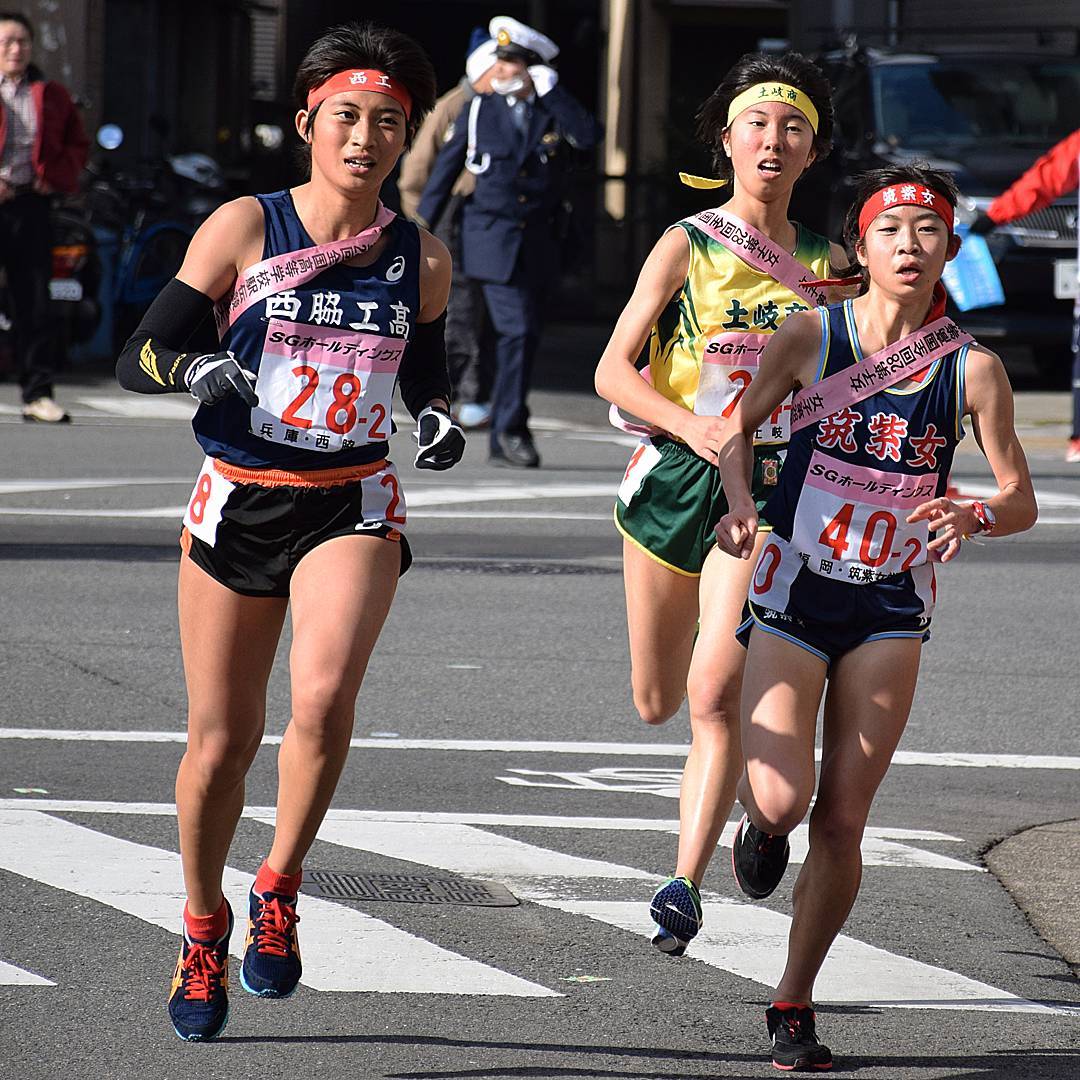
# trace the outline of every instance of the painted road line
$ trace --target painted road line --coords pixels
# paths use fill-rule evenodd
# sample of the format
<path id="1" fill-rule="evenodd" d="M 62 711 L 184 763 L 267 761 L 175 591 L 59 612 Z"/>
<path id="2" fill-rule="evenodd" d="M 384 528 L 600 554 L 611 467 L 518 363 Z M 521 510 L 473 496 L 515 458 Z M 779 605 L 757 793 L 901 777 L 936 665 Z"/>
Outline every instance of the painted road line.
<path id="1" fill-rule="evenodd" d="M 34 480 L 16 480 L 0 481 L 0 495 L 36 493 L 50 491 L 109 489 L 122 489 L 136 486 L 191 485 L 195 482 L 192 475 L 183 478 L 167 477 L 117 477 L 101 478 Z"/>
<path id="2" fill-rule="evenodd" d="M 1072 1015 L 1072 1011 L 1039 1004 L 951 971 L 906 958 L 841 934 L 836 940 L 815 983 L 815 1001 L 823 1003 L 855 1003 L 878 1007 L 975 1010 Z M 706 895 L 706 922 L 694 941 L 689 954 L 703 962 L 764 986 L 774 986 L 784 968 L 791 918 L 768 909 Z M 650 936 L 653 932 L 638 902 L 540 900 L 541 905 L 588 918 L 634 933 Z"/>
<path id="3" fill-rule="evenodd" d="M 26 970 L 0 960 L 0 986 L 8 985 L 33 986 L 56 986 L 54 982 Z"/>
<path id="4" fill-rule="evenodd" d="M 352 749 L 379 749 L 464 752 L 532 753 L 685 758 L 689 748 L 688 744 L 654 744 L 576 741 L 419 739 L 391 737 L 358 737 L 349 741 Z M 894 755 L 893 764 L 944 767 L 1069 770 L 1080 770 L 1080 756 L 1035 755 L 905 751 L 901 750 Z M 0 731 L 0 739 L 140 743 L 186 743 L 185 731 L 133 731 L 2 727 Z M 264 736 L 263 745 L 278 745 L 282 736 Z M 819 761 L 822 753 L 819 748 L 815 753 Z"/>
<path id="5" fill-rule="evenodd" d="M 129 398 L 118 396 L 85 396 L 74 398 L 78 403 L 108 415 L 127 418 L 148 419 L 158 419 L 191 421 L 199 404 L 186 396 L 179 400 L 159 396 L 133 395 Z"/>
<path id="6" fill-rule="evenodd" d="M 481 831 L 484 827 L 529 828 L 606 831 L 646 831 L 678 835 L 680 822 L 673 819 L 570 817 L 539 815 L 369 810 L 330 808 L 323 826 L 327 836 L 336 836 L 341 844 L 467 873 L 493 873 L 507 865 L 529 867 L 530 852 L 546 864 L 549 876 L 582 877 L 596 876 L 651 877 L 631 868 L 563 855 Z M 963 843 L 960 837 L 929 830 L 867 826 L 862 847 L 864 863 L 875 866 L 985 872 L 981 867 L 911 846 L 913 842 Z M 40 799 L 0 800 L 0 810 L 158 816 L 175 816 L 175 805 L 166 803 L 130 803 Z M 454 855 L 441 852 L 436 836 L 453 837 L 454 832 L 438 833 L 442 826 L 480 826 L 458 835 L 473 850 Z M 808 850 L 808 827 L 803 823 L 791 835 L 792 862 L 802 862 Z M 243 817 L 269 824 L 276 820 L 274 807 L 245 807 Z M 730 848 L 737 822 L 727 822 L 719 844 Z M 364 830 L 365 824 L 397 826 L 397 831 Z M 440 858 L 461 858 L 459 865 L 439 862 Z M 415 859 L 403 853 L 413 851 Z"/>
<path id="7" fill-rule="evenodd" d="M 562 853 L 466 825 L 449 823 L 368 821 L 363 823 L 338 819 L 325 821 L 317 834 L 320 840 L 341 846 L 375 853 L 467 876 L 491 877 L 508 884 L 519 879 L 550 878 L 592 879 L 609 878 L 656 881 L 658 876 L 636 868 Z M 272 825 L 274 818 L 257 818 Z"/>
<path id="8" fill-rule="evenodd" d="M 333 991 L 558 997 L 557 992 L 449 951 L 349 907 L 307 896 L 303 900 L 303 983 L 316 990 Z M 0 869 L 94 900 L 177 934 L 185 895 L 179 854 L 123 840 L 34 810 L 0 810 Z M 226 867 L 223 887 L 236 912 L 245 913 L 253 876 Z M 241 931 L 233 934 L 230 952 L 242 957 L 244 936 Z"/>
<path id="9" fill-rule="evenodd" d="M 324 823 L 318 838 L 337 844 L 439 868 L 467 876 L 489 876 L 508 884 L 520 878 L 606 878 L 658 880 L 658 876 L 628 866 L 568 855 L 462 824 L 419 822 L 365 822 L 336 820 Z M 981 872 L 981 867 L 881 837 L 868 830 L 862 845 L 863 865 L 874 866 Z M 790 836 L 791 863 L 803 863 L 809 850 L 809 834 L 807 825 L 799 825 Z M 719 844 L 730 849 L 738 822 L 727 822 Z M 962 842 L 960 838 L 939 834 L 929 834 L 935 841 Z M 270 816 L 256 819 L 272 825 L 274 818 Z"/>
<path id="10" fill-rule="evenodd" d="M 649 933 L 644 901 L 595 902 L 564 898 L 568 880 L 604 878 L 652 881 L 656 876 L 629 866 L 570 856 L 457 825 L 367 823 L 366 827 L 334 817 L 326 822 L 318 837 L 324 842 L 379 853 L 454 872 L 507 878 L 521 897 L 573 915 L 583 915 L 633 933 Z M 178 855 L 119 839 L 34 810 L 0 811 L 0 868 L 84 896 L 173 931 L 184 896 Z M 342 905 L 307 897 L 303 901 L 305 984 L 321 990 L 558 996 L 555 992 L 454 954 Z M 880 1007 L 913 1007 L 1048 1012 L 1053 1011 L 954 972 L 924 964 L 842 936 L 818 984 L 818 997 L 823 1001 L 860 1002 Z M 791 919 L 777 912 L 708 895 L 710 917 L 694 944 L 693 957 L 761 985 L 771 985 L 782 966 Z M 253 877 L 228 869 L 224 888 L 235 904 L 242 904 Z M 274 815 L 265 812 L 255 819 L 272 825 Z M 233 952 L 240 956 L 240 935 L 234 935 Z"/>

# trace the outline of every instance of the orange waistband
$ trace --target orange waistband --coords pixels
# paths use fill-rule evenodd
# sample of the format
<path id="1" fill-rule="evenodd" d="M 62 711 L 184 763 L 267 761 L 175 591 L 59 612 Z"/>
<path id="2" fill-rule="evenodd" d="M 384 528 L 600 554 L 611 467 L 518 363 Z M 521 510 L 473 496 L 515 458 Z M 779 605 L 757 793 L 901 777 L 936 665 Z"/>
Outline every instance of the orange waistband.
<path id="1" fill-rule="evenodd" d="M 387 460 L 383 459 L 367 464 L 328 469 L 321 469 L 297 471 L 280 469 L 255 469 L 234 465 L 214 458 L 214 470 L 233 483 L 254 484 L 265 487 L 284 487 L 329 488 L 352 483 L 373 475 L 387 467 Z"/>

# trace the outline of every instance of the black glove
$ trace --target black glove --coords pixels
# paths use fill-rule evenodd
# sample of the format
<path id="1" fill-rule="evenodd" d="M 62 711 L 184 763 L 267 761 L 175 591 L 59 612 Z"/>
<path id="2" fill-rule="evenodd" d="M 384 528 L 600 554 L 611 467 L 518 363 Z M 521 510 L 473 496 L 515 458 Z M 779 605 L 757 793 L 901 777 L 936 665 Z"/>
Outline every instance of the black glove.
<path id="1" fill-rule="evenodd" d="M 224 400 L 229 394 L 237 393 L 248 406 L 255 407 L 260 403 L 254 389 L 256 375 L 240 367 L 230 350 L 197 356 L 185 374 L 185 380 L 192 395 L 202 404 L 212 405 Z"/>
<path id="2" fill-rule="evenodd" d="M 418 451 L 414 463 L 416 469 L 447 470 L 460 461 L 465 449 L 466 442 L 462 430 L 453 420 L 447 411 L 437 406 L 428 406 L 417 417 L 417 430 L 413 433 L 418 443 Z"/>
<path id="3" fill-rule="evenodd" d="M 984 212 L 980 210 L 975 219 L 969 227 L 969 234 L 973 235 L 982 236 L 992 231 L 998 224 Z"/>

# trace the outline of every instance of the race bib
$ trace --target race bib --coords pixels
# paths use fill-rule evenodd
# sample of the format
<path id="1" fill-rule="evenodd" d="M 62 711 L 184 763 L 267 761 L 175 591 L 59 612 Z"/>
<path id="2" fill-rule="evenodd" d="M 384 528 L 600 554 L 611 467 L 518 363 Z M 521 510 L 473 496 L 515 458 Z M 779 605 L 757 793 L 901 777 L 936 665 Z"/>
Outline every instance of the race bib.
<path id="1" fill-rule="evenodd" d="M 216 471 L 212 457 L 206 457 L 186 509 L 183 524 L 190 533 L 213 548 L 216 541 L 216 532 L 222 518 L 223 507 L 236 485 Z"/>
<path id="2" fill-rule="evenodd" d="M 704 347 L 694 411 L 697 415 L 729 417 L 757 374 L 761 355 L 771 335 L 751 333 L 726 332 L 713 336 Z M 757 430 L 753 440 L 755 445 L 780 444 L 789 442 L 791 397 L 782 402 Z"/>
<path id="3" fill-rule="evenodd" d="M 362 532 L 366 528 L 377 528 L 384 524 L 388 524 L 402 530 L 406 523 L 406 503 L 396 469 L 392 463 L 388 462 L 383 469 L 361 480 L 361 494 L 363 513 L 363 522 L 355 527 L 357 532 Z"/>
<path id="4" fill-rule="evenodd" d="M 270 318 L 255 388 L 261 404 L 251 410 L 251 433 L 267 441 L 315 451 L 330 452 L 387 440 L 391 432 L 391 406 L 398 370 L 407 341 L 345 329 L 299 324 L 276 318 Z"/>
<path id="5" fill-rule="evenodd" d="M 815 450 L 799 498 L 790 544 L 804 564 L 815 574 L 856 584 L 870 583 L 926 563 L 929 532 L 926 521 L 908 524 L 905 518 L 919 505 L 935 497 L 938 478 L 936 472 L 914 475 L 880 471 L 839 461 Z"/>
<path id="6" fill-rule="evenodd" d="M 627 507 L 640 490 L 646 477 L 661 459 L 660 452 L 650 439 L 643 439 L 632 455 L 628 464 L 617 494 L 618 499 Z"/>

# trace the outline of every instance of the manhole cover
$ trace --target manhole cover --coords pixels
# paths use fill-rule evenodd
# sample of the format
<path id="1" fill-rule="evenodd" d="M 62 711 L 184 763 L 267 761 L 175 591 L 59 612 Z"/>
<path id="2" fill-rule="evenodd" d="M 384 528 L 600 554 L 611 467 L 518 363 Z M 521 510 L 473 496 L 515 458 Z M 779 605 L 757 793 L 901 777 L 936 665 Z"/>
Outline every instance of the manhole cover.
<path id="1" fill-rule="evenodd" d="M 517 906 L 519 902 L 508 889 L 498 883 L 463 879 L 448 879 L 398 874 L 365 875 L 352 873 L 316 870 L 305 871 L 302 892 L 330 899 L 480 906 Z"/>

